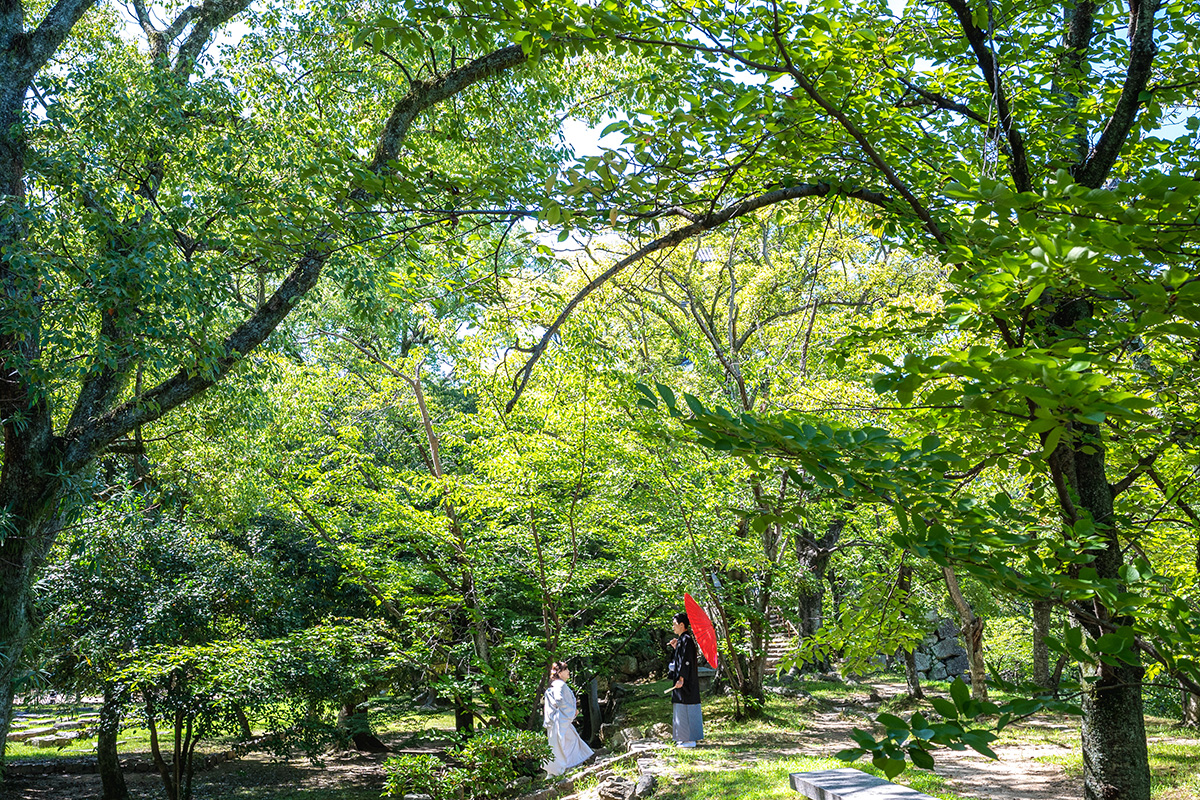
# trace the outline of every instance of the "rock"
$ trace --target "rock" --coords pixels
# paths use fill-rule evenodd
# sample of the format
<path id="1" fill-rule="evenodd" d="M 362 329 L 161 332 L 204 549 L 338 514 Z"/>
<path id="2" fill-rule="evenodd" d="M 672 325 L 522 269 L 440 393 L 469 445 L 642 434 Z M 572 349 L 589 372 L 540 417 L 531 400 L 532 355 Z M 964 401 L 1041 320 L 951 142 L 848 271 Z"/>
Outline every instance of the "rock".
<path id="1" fill-rule="evenodd" d="M 640 775 L 635 786 L 633 798 L 643 798 L 648 796 L 653 793 L 657 783 L 657 779 L 655 775 L 647 772 Z"/>
<path id="2" fill-rule="evenodd" d="M 78 737 L 78 734 L 74 732 L 66 732 L 51 736 L 40 736 L 29 740 L 30 744 L 35 747 L 56 747 L 60 748 Z"/>
<path id="3" fill-rule="evenodd" d="M 628 779 L 616 775 L 605 779 L 598 785 L 598 795 L 601 800 L 631 800 L 635 797 L 636 785 Z"/>
<path id="4" fill-rule="evenodd" d="M 931 666 L 931 657 L 928 653 L 917 651 L 919 652 L 914 653 L 914 662 L 918 672 L 927 672 Z"/>
<path id="5" fill-rule="evenodd" d="M 842 683 L 841 679 L 838 675 L 831 673 L 816 673 L 813 677 L 817 682 L 832 683 Z"/>
<path id="6" fill-rule="evenodd" d="M 964 654 L 951 656 L 943 662 L 945 668 L 948 676 L 953 677 L 963 675 L 969 667 L 969 658 Z"/>
<path id="7" fill-rule="evenodd" d="M 613 737 L 618 733 L 620 729 L 618 725 L 614 723 L 606 723 L 601 725 L 600 730 L 600 740 L 606 744 L 611 742 Z"/>
<path id="8" fill-rule="evenodd" d="M 929 680 L 940 681 L 947 679 L 947 673 L 944 665 L 939 661 L 934 662 L 929 674 Z"/>
<path id="9" fill-rule="evenodd" d="M 56 722 L 54 726 L 57 730 L 74 730 L 82 728 L 88 723 L 82 720 L 75 720 L 73 721 Z"/>
<path id="10" fill-rule="evenodd" d="M 701 693 L 708 691 L 716 674 L 716 670 L 710 667 L 704 666 L 697 667 L 697 675 Z"/>
<path id="11" fill-rule="evenodd" d="M 627 750 L 633 742 L 643 738 L 643 733 L 641 729 L 629 727 L 622 729 L 616 733 L 608 744 L 613 751 L 623 750 Z"/>
<path id="12" fill-rule="evenodd" d="M 659 722 L 654 724 L 650 729 L 648 733 L 650 738 L 662 740 L 670 740 L 673 736 L 673 731 L 671 726 L 666 723 Z"/>
<path id="13" fill-rule="evenodd" d="M 633 676 L 637 674 L 638 670 L 638 663 L 636 658 L 632 656 L 627 656 L 620 659 L 617 668 L 620 673 L 626 676 Z"/>
<path id="14" fill-rule="evenodd" d="M 945 660 L 956 655 L 965 655 L 966 652 L 956 639 L 947 639 L 941 641 L 933 647 L 933 653 L 940 659 Z"/>
<path id="15" fill-rule="evenodd" d="M 959 633 L 959 629 L 955 622 L 951 620 L 944 620 L 937 626 L 936 633 L 939 639 L 956 639 Z"/>
<path id="16" fill-rule="evenodd" d="M 36 737 L 42 737 L 54 734 L 56 730 L 52 725 L 48 727 L 32 728 L 10 733 L 8 737 L 8 741 L 26 741 Z"/>

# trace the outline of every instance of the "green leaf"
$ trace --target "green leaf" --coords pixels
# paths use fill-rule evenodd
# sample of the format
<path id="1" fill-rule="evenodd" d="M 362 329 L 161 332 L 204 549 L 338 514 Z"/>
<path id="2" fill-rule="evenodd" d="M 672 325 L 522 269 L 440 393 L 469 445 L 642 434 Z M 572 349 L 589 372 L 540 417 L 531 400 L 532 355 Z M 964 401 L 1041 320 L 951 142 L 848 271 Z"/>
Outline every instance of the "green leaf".
<path id="1" fill-rule="evenodd" d="M 655 382 L 655 386 L 659 394 L 670 409 L 677 409 L 677 401 L 674 392 L 668 387 L 660 383 Z"/>
<path id="2" fill-rule="evenodd" d="M 970 699 L 970 689 L 961 678 L 955 678 L 950 685 L 950 693 L 956 707 L 961 710 L 965 708 L 966 704 Z"/>
<path id="3" fill-rule="evenodd" d="M 929 770 L 933 769 L 935 764 L 933 756 L 928 752 L 923 749 L 916 747 L 911 747 L 909 750 L 909 756 L 915 766 L 920 768 Z"/>
<path id="4" fill-rule="evenodd" d="M 930 697 L 929 701 L 936 711 L 947 719 L 958 719 L 958 710 L 954 703 L 941 697 Z"/>

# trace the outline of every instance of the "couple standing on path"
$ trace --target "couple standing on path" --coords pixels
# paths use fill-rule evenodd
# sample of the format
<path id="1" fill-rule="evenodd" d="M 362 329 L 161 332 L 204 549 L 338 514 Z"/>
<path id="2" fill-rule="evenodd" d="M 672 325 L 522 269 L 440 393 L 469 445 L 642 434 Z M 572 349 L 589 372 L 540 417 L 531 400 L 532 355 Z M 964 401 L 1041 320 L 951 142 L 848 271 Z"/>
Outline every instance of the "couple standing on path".
<path id="1" fill-rule="evenodd" d="M 698 675 L 698 650 L 686 613 L 678 613 L 673 619 L 673 631 L 677 637 L 668 643 L 675 650 L 668 665 L 668 676 L 676 681 L 671 689 L 673 708 L 673 737 L 678 747 L 695 747 L 698 740 L 704 739 Z M 551 682 L 544 695 L 544 722 L 553 756 L 543 767 L 550 776 L 559 775 L 591 758 L 594 752 L 579 736 L 572 723 L 577 714 L 577 704 L 575 696 L 569 685 L 570 671 L 565 662 L 553 663 L 550 673 Z"/>

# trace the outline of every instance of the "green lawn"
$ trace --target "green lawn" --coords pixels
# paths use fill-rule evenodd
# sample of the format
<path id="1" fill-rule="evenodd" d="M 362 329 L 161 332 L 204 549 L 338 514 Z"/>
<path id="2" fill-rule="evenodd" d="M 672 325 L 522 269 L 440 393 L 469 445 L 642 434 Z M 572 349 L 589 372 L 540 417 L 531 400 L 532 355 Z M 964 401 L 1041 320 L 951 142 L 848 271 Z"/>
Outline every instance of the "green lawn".
<path id="1" fill-rule="evenodd" d="M 1193 800 L 1200 797 L 1200 734 L 1193 730 L 1183 729 L 1167 720 L 1147 720 L 1149 758 L 1151 774 L 1153 800 Z M 1068 776 L 1082 781 L 1083 771 L 1083 760 L 1080 752 L 1076 750 L 1068 754 L 1043 756 L 1036 759 L 1042 762 L 1060 764 Z M 1078 747 L 1078 730 L 1070 731 L 1073 745 Z"/>
<path id="2" fill-rule="evenodd" d="M 378 734 L 387 738 L 416 739 L 439 739 L 454 731 L 453 712 L 445 710 L 412 709 L 406 700 L 379 698 L 372 700 L 370 714 L 373 727 Z M 27 742 L 8 741 L 5 756 L 12 761 L 58 759 L 86 757 L 95 753 L 96 737 L 79 737 L 62 747 L 35 747 Z M 118 753 L 122 755 L 147 755 L 151 752 L 149 730 L 141 727 L 131 726 L 122 729 L 119 736 Z M 231 735 L 224 734 L 201 740 L 196 749 L 198 755 L 228 749 L 239 740 Z M 73 715 L 70 708 L 59 706 L 19 706 L 18 711 L 42 714 L 47 718 L 66 718 Z M 160 745 L 166 749 L 170 746 L 170 732 L 160 730 Z"/>
<path id="3" fill-rule="evenodd" d="M 695 800 L 717 798 L 724 800 L 795 800 L 798 796 L 790 787 L 790 773 L 847 767 L 845 763 L 829 758 L 797 757 L 773 759 L 766 757 L 732 762 L 724 759 L 720 749 L 698 748 L 692 752 L 679 751 L 678 768 L 682 779 L 679 783 L 663 786 L 654 796 L 663 800 Z M 943 790 L 944 779 L 934 774 L 911 770 L 893 781 L 943 800 L 963 800 L 960 796 Z M 854 767 L 871 774 L 882 776 L 879 771 L 862 763 Z"/>

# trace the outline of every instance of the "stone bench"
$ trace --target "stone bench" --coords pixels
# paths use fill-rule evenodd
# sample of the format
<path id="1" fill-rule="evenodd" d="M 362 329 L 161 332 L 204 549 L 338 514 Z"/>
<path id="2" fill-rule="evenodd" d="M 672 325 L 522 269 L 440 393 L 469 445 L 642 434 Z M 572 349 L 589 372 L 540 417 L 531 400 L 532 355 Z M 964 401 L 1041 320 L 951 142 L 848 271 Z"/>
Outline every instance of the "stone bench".
<path id="1" fill-rule="evenodd" d="M 852 768 L 837 769 L 790 773 L 791 788 L 812 800 L 936 800 L 929 795 L 901 786 Z"/>

